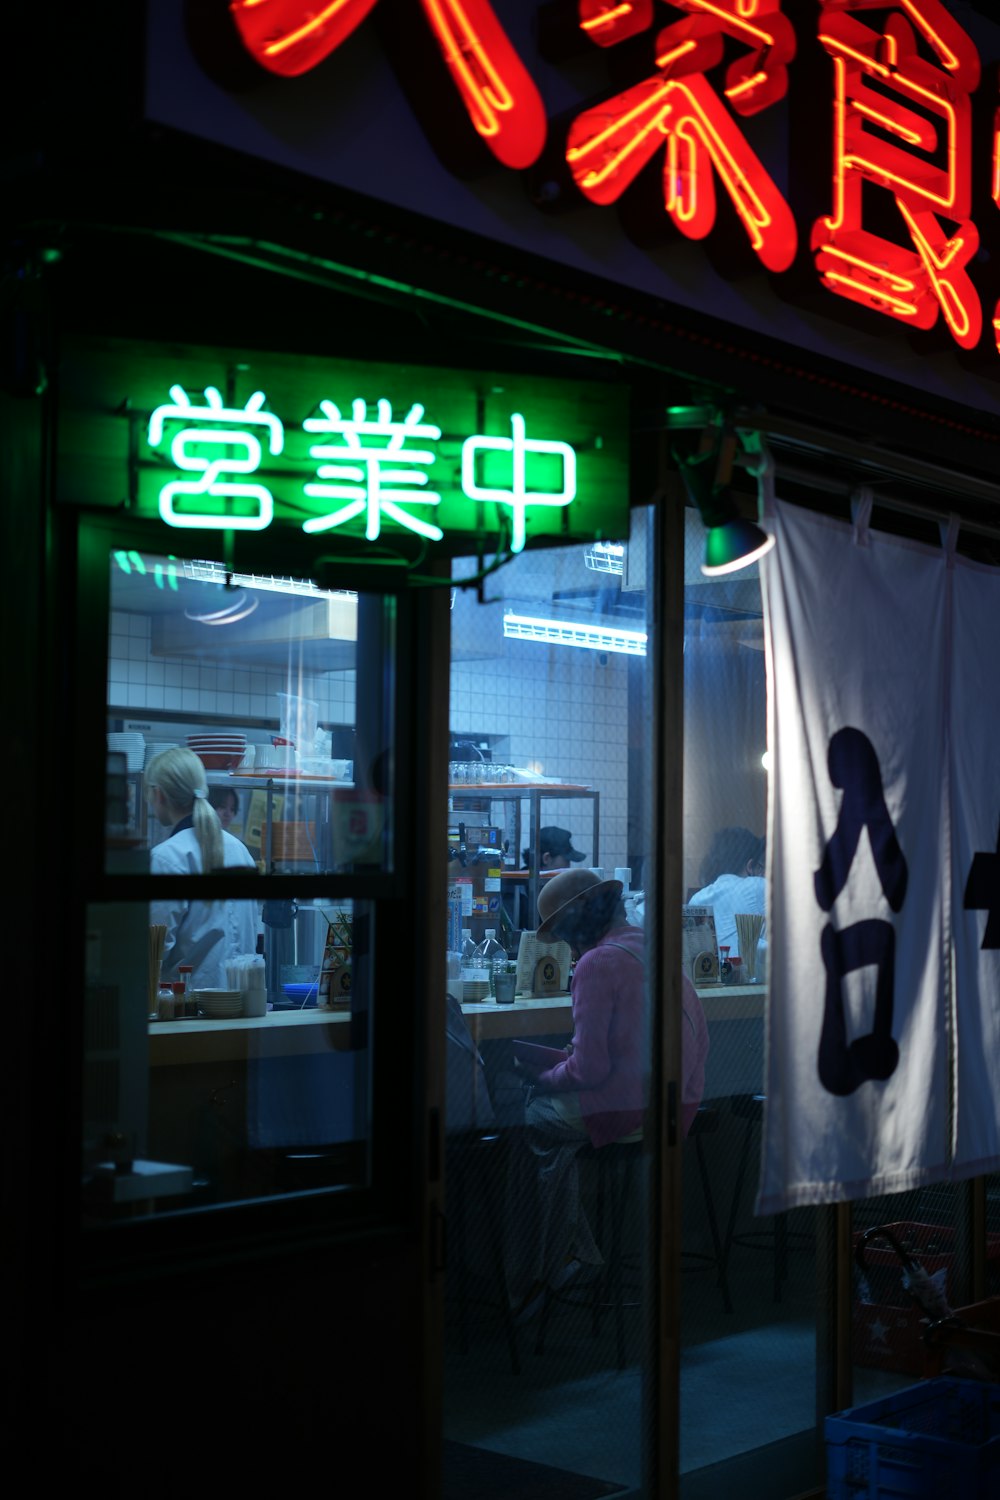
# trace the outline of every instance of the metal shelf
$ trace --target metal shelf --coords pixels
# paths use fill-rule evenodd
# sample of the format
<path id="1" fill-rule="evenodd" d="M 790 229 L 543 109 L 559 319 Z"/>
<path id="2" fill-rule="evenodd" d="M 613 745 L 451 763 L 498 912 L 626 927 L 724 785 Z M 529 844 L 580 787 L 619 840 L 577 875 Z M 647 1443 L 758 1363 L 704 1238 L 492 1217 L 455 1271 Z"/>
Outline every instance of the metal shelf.
<path id="1" fill-rule="evenodd" d="M 485 783 L 456 783 L 448 785 L 454 812 L 460 812 L 459 802 L 465 797 L 478 802 L 491 801 L 516 802 L 514 840 L 518 858 L 522 847 L 522 802 L 528 801 L 528 837 L 526 845 L 532 852 L 532 862 L 530 871 L 501 871 L 501 878 L 516 879 L 520 883 L 527 879 L 527 896 L 530 911 L 536 911 L 542 874 L 540 863 L 540 829 L 543 825 L 541 810 L 543 801 L 585 800 L 590 802 L 592 815 L 591 866 L 599 866 L 600 793 L 593 788 L 578 784 L 557 785 L 552 783 Z"/>

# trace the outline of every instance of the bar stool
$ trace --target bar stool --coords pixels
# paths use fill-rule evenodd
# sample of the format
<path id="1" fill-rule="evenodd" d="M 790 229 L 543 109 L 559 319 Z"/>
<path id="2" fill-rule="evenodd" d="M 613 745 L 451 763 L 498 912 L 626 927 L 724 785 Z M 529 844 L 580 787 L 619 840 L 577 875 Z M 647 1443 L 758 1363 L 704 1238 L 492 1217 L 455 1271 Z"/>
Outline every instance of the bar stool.
<path id="1" fill-rule="evenodd" d="M 715 1267 L 717 1271 L 716 1283 L 722 1292 L 723 1306 L 726 1313 L 731 1313 L 733 1308 L 728 1281 L 728 1259 L 719 1230 L 718 1223 L 704 1151 L 704 1137 L 717 1131 L 720 1118 L 718 1110 L 710 1106 L 701 1106 L 695 1115 L 687 1137 L 693 1142 L 713 1252 L 681 1249 L 682 1258 L 694 1263 L 684 1266 L 685 1271 Z"/>
<path id="2" fill-rule="evenodd" d="M 773 1301 L 782 1301 L 782 1283 L 788 1277 L 788 1253 L 790 1243 L 813 1244 L 813 1235 L 788 1229 L 786 1212 L 773 1215 L 773 1227 L 735 1233 L 735 1227 L 741 1205 L 750 1151 L 755 1131 L 761 1127 L 766 1096 L 762 1094 L 734 1095 L 730 1101 L 733 1114 L 746 1121 L 746 1125 L 723 1249 L 727 1271 L 732 1245 L 738 1245 L 753 1249 L 771 1250 L 773 1254 Z"/>
<path id="3" fill-rule="evenodd" d="M 598 1338 L 604 1311 L 614 1309 L 617 1367 L 625 1369 L 625 1310 L 639 1306 L 638 1298 L 627 1295 L 640 1289 L 634 1278 L 639 1272 L 639 1252 L 627 1248 L 627 1217 L 643 1146 L 642 1138 L 612 1143 L 598 1148 L 586 1144 L 576 1155 L 584 1170 L 591 1166 L 596 1171 L 595 1198 L 596 1216 L 595 1237 L 605 1259 L 589 1293 L 547 1292 L 542 1311 L 534 1353 L 542 1354 L 548 1318 L 555 1300 L 590 1307 L 593 1336 Z M 704 1105 L 697 1111 L 687 1138 L 693 1141 L 714 1253 L 682 1251 L 682 1256 L 699 1263 L 688 1268 L 716 1267 L 726 1313 L 733 1310 L 728 1286 L 727 1269 L 704 1153 L 703 1138 L 718 1127 L 718 1111 Z"/>
<path id="4" fill-rule="evenodd" d="M 514 1316 L 506 1295 L 506 1278 L 502 1249 L 502 1237 L 498 1206 L 503 1200 L 502 1188 L 507 1158 L 506 1144 L 502 1133 L 496 1130 L 476 1130 L 446 1136 L 447 1211 L 450 1234 L 448 1278 L 455 1291 L 458 1319 L 460 1353 L 467 1354 L 469 1350 L 468 1312 L 471 1305 L 478 1302 L 497 1307 L 501 1315 L 513 1375 L 521 1373 Z M 497 1291 L 496 1300 L 474 1297 L 470 1269 L 468 1223 L 469 1201 L 473 1190 L 484 1215 L 491 1260 L 490 1268 Z"/>
<path id="5" fill-rule="evenodd" d="M 576 1155 L 584 1172 L 591 1167 L 596 1172 L 595 1195 L 596 1215 L 595 1238 L 602 1251 L 603 1263 L 592 1287 L 576 1293 L 547 1290 L 540 1318 L 535 1347 L 536 1356 L 544 1353 L 544 1342 L 549 1316 L 556 1301 L 590 1308 L 593 1337 L 599 1336 L 603 1311 L 610 1307 L 614 1309 L 617 1363 L 620 1370 L 625 1368 L 624 1308 L 638 1306 L 638 1301 L 626 1302 L 625 1291 L 636 1289 L 631 1282 L 626 1288 L 624 1276 L 626 1269 L 635 1269 L 636 1254 L 625 1250 L 625 1220 L 643 1144 L 641 1139 L 611 1143 L 598 1148 L 586 1143 Z"/>

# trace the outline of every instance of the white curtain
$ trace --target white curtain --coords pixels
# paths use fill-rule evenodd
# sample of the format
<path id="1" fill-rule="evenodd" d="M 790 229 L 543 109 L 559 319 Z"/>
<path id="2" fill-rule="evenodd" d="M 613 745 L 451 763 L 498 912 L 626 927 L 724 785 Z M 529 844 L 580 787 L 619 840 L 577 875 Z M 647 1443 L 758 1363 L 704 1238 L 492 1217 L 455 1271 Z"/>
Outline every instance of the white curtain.
<path id="1" fill-rule="evenodd" d="M 957 1069 L 955 1176 L 966 1177 L 1000 1168 L 1000 677 L 997 634 L 1000 627 L 1000 573 L 958 559 L 955 564 L 952 657 L 954 665 L 950 708 L 952 783 L 952 919 L 955 966 Z"/>
<path id="2" fill-rule="evenodd" d="M 948 632 L 949 570 L 946 552 L 870 530 L 868 504 L 862 503 L 854 526 L 772 501 L 770 522 L 778 542 L 762 563 L 768 659 L 768 730 L 773 759 L 769 802 L 770 926 L 765 1125 L 758 1212 L 902 1191 L 949 1175 L 951 1163 L 946 911 Z M 982 718 L 973 714 L 976 735 L 983 733 Z"/>

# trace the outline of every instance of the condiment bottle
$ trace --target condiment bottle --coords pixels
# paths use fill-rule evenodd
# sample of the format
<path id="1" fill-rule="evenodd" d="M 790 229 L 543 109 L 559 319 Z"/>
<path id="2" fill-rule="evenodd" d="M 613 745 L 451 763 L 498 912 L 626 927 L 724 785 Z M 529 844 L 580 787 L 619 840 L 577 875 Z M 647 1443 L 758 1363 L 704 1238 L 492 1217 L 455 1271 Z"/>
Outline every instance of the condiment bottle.
<path id="1" fill-rule="evenodd" d="M 188 1003 L 186 999 L 186 989 L 184 983 L 180 981 L 175 981 L 172 986 L 175 998 L 175 1019 L 183 1019 L 190 1013 L 187 1007 Z"/>
<path id="2" fill-rule="evenodd" d="M 178 971 L 182 988 L 182 998 L 180 1006 L 177 1011 L 177 1015 L 189 1017 L 194 1014 L 194 1003 L 193 996 L 189 993 L 191 986 L 191 977 L 193 973 L 193 965 L 178 965 Z"/>
<path id="3" fill-rule="evenodd" d="M 176 999 L 173 986 L 166 982 L 160 984 L 157 1000 L 157 1015 L 159 1021 L 171 1021 L 175 1019 L 176 1007 Z"/>

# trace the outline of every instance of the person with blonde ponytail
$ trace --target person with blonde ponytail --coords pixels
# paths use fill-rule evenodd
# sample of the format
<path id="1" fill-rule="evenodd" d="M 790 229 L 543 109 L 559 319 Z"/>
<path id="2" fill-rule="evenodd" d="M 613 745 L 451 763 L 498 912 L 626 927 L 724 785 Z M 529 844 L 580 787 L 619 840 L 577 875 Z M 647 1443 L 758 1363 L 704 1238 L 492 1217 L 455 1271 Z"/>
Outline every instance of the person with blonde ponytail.
<path id="1" fill-rule="evenodd" d="M 223 830 L 215 809 L 211 806 L 203 763 L 191 750 L 176 747 L 157 754 L 146 769 L 145 784 L 150 813 L 171 833 L 152 849 L 150 858 L 152 874 L 186 875 L 256 868 L 247 846 Z M 192 988 L 227 988 L 226 963 L 237 955 L 255 952 L 257 932 L 257 902 L 231 899 L 207 902 L 176 897 L 151 903 L 150 922 L 166 926 L 161 975 L 166 982 L 179 978 L 179 965 L 191 964 L 193 971 L 189 983 Z"/>

